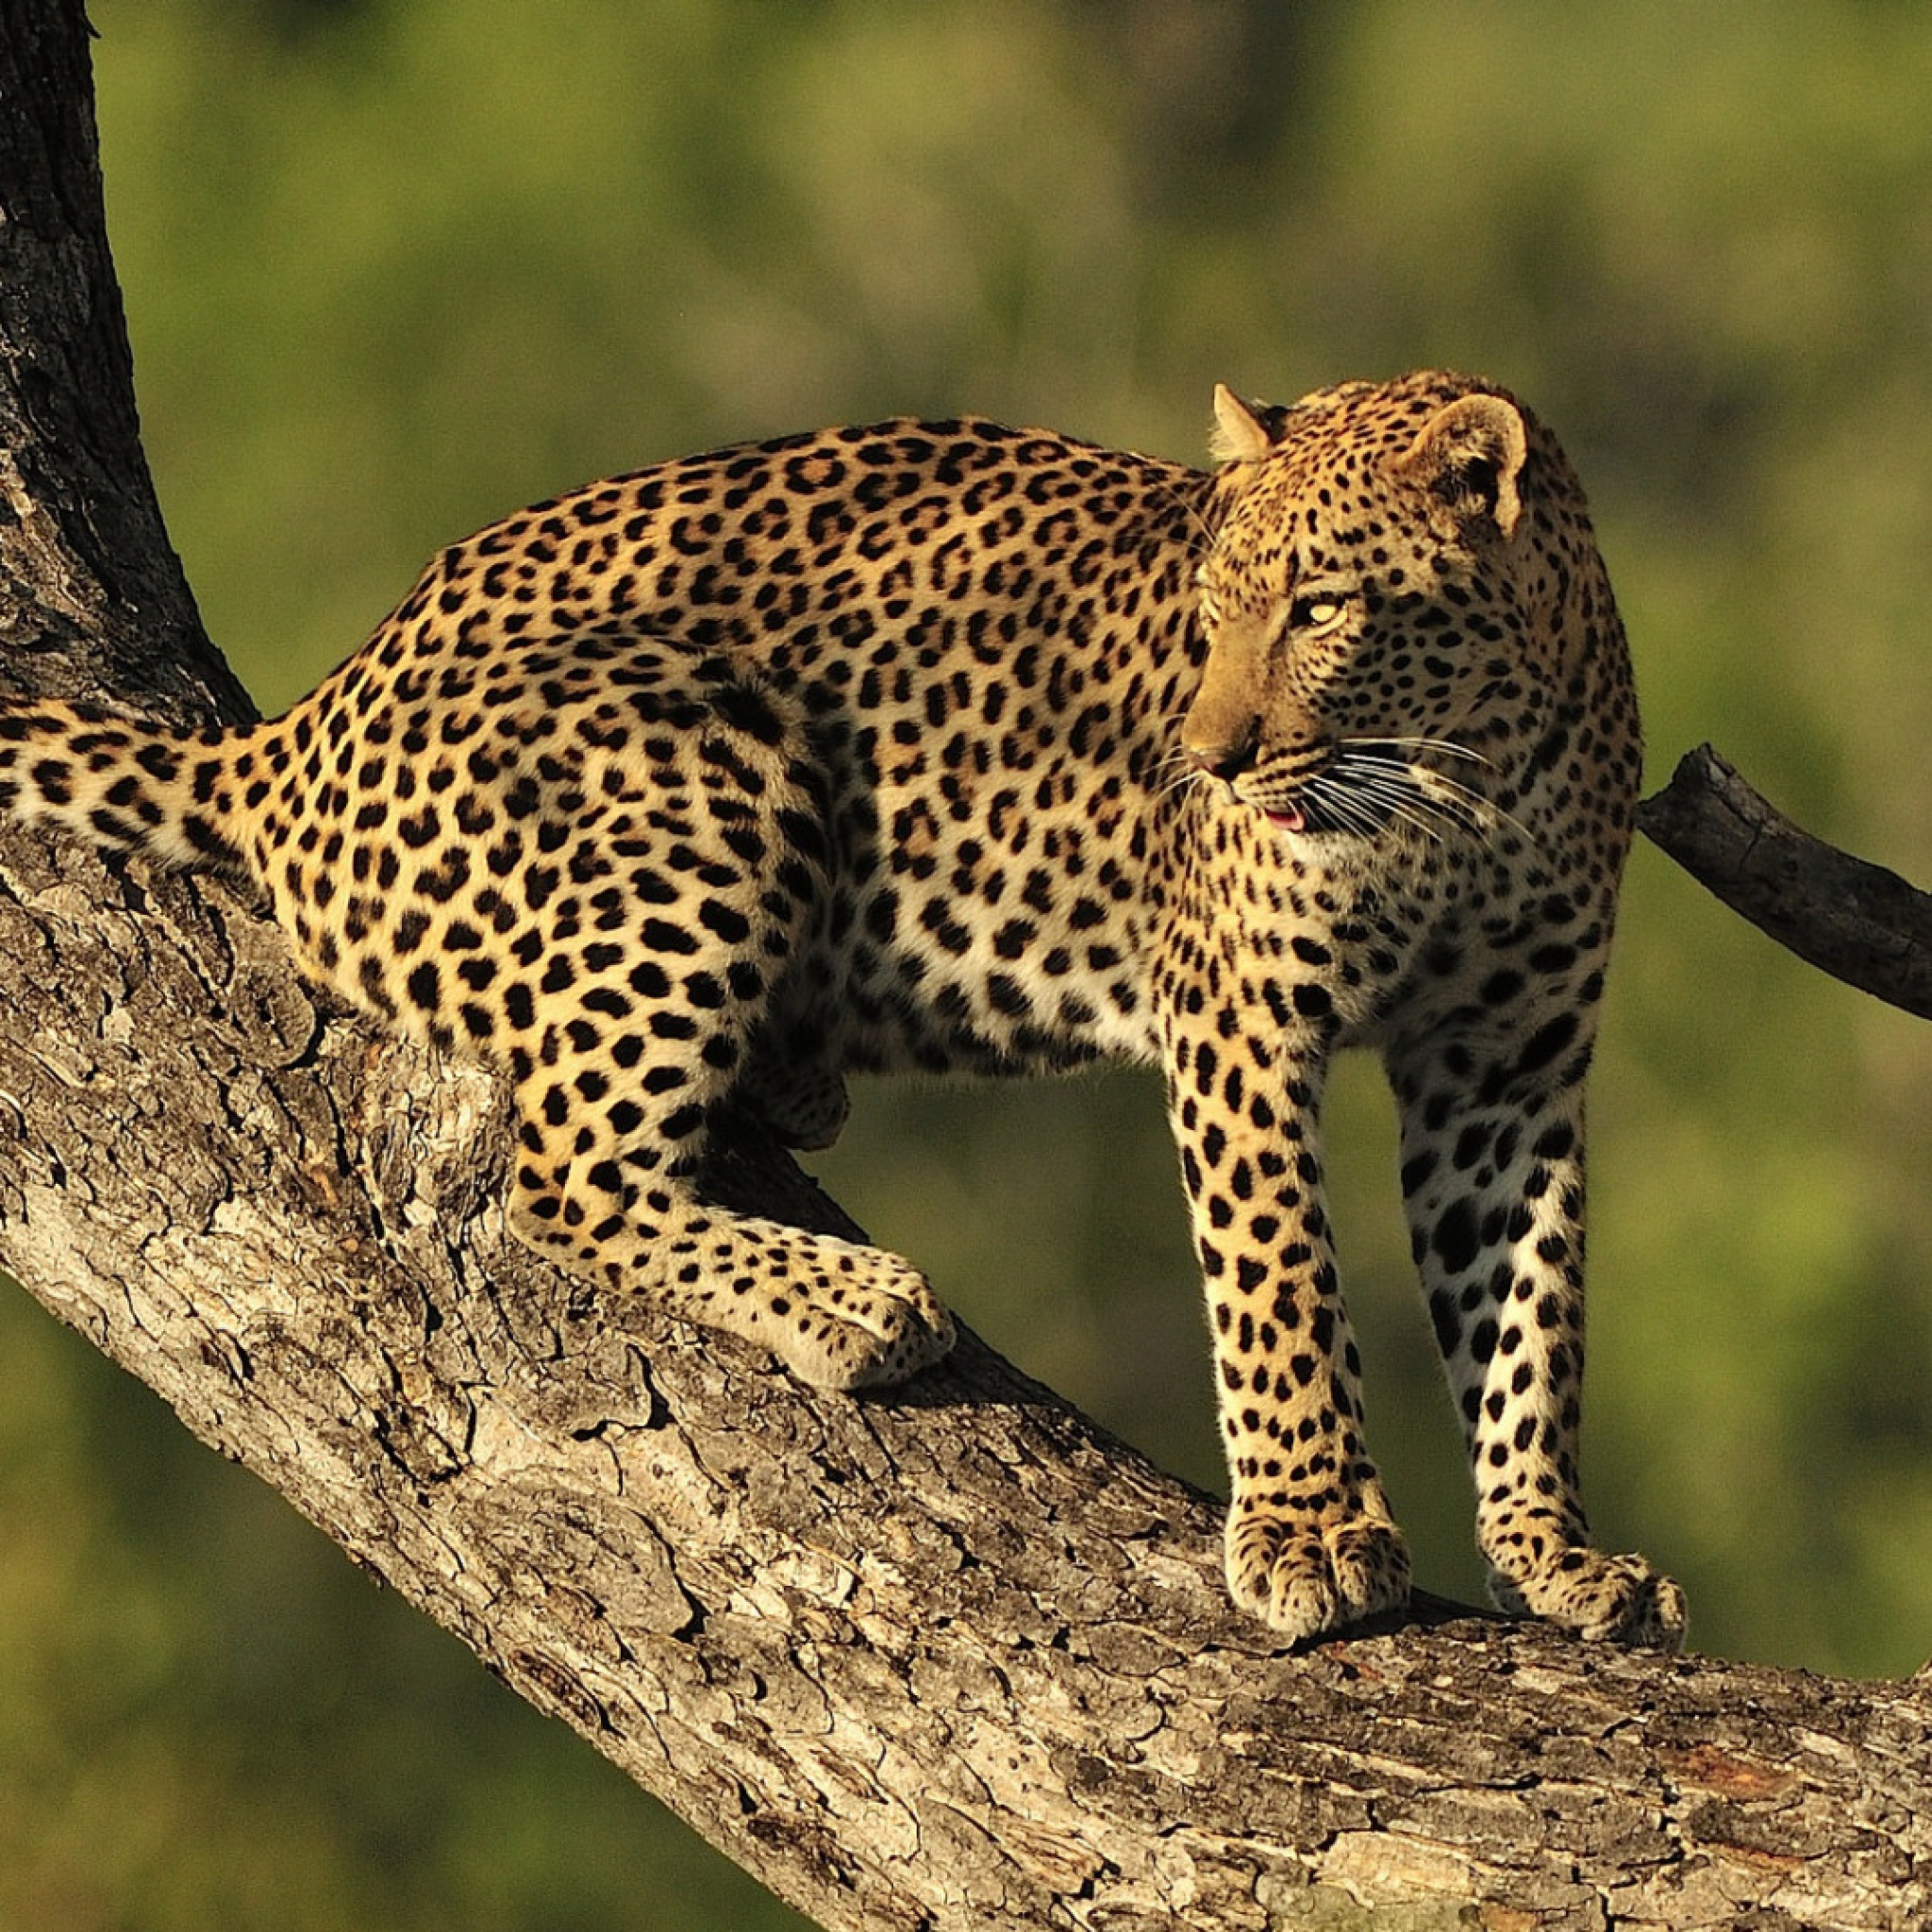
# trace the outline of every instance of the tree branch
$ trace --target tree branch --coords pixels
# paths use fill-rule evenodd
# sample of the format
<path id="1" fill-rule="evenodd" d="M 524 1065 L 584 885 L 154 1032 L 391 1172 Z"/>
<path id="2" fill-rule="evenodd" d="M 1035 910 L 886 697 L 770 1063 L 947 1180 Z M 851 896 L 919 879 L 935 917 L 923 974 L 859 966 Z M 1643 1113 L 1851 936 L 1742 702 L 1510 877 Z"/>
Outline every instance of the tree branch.
<path id="1" fill-rule="evenodd" d="M 1932 1704 L 1920 1684 L 1862 1686 L 1716 1661 L 1611 1652 L 1424 1603 L 1406 1627 L 1291 1655 L 1229 1608 L 1220 1576 L 1218 1511 L 976 1342 L 889 1401 L 809 1392 L 741 1346 L 586 1297 L 506 1238 L 507 1110 L 494 1077 L 376 1038 L 293 980 L 280 937 L 227 887 L 9 833 L 0 840 L 0 1251 L 40 1299 L 161 1392 L 197 1434 L 263 1475 L 363 1563 L 462 1637 L 525 1698 L 568 1722 L 782 1895 L 832 1927 L 1433 1925 L 1545 1926 L 1902 1926 L 1925 1920 L 1932 1841 Z M 8 0 L 0 39 L 0 176 L 7 201 L 0 437 L 13 438 L 0 579 L 8 671 L 54 689 L 108 690 L 137 705 L 231 713 L 237 701 L 158 559 L 168 558 L 117 376 L 82 351 L 118 313 L 98 225 L 80 11 L 71 0 Z M 723 1135 L 715 1184 L 763 1211 L 841 1224 L 808 1180 L 740 1124 Z"/>
<path id="2" fill-rule="evenodd" d="M 1788 949 L 1827 974 L 1920 1017 L 1932 1019 L 1932 899 L 1892 873 L 1825 844 L 1782 816 L 1707 743 L 1683 757 L 1666 788 L 1642 804 L 1640 829 L 1719 898 Z"/>

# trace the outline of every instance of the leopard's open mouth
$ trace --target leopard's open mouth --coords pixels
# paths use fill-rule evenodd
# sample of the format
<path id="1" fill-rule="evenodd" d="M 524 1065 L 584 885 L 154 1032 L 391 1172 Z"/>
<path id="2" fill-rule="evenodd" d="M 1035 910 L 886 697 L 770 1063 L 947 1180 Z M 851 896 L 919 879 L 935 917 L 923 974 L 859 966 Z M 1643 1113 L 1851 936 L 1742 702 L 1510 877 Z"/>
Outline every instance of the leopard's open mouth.
<path id="1" fill-rule="evenodd" d="M 1330 792 L 1313 782 L 1303 788 L 1294 800 L 1264 809 L 1268 823 L 1278 830 L 1297 834 L 1339 833 L 1371 837 L 1380 832 L 1403 811 L 1400 802 L 1385 795 L 1349 791 Z"/>
<path id="2" fill-rule="evenodd" d="M 1342 744 L 1334 748 L 1314 770 L 1298 778 L 1283 795 L 1270 799 L 1262 808 L 1270 824 L 1291 834 L 1350 834 L 1374 837 L 1406 809 L 1413 809 L 1417 781 L 1406 758 L 1389 747 Z"/>
<path id="3" fill-rule="evenodd" d="M 1416 758 L 1434 750 L 1466 760 L 1475 757 L 1462 747 L 1433 741 L 1366 739 L 1340 742 L 1315 768 L 1255 802 L 1274 829 L 1296 835 L 1336 834 L 1373 839 L 1398 822 L 1440 834 L 1452 829 L 1482 829 L 1487 804 L 1465 785 Z"/>

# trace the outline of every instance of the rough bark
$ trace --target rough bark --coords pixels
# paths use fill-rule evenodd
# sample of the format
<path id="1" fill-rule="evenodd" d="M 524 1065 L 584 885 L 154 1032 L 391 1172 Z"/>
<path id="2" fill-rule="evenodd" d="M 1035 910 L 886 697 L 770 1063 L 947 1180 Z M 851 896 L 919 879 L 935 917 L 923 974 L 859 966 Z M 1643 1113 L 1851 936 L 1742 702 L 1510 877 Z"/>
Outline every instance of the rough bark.
<path id="1" fill-rule="evenodd" d="M 9 833 L 0 838 L 0 1255 L 43 1302 L 164 1394 L 192 1430 L 275 1484 L 357 1558 L 461 1636 L 525 1697 L 571 1724 L 782 1895 L 830 1927 L 1605 1926 L 1906 1927 L 1925 1924 L 1932 1826 L 1932 1703 L 1923 1684 L 1857 1685 L 1723 1662 L 1620 1654 L 1426 1603 L 1405 1627 L 1291 1655 L 1225 1603 L 1213 1502 L 1160 1473 L 967 1336 L 952 1363 L 885 1401 L 812 1394 L 743 1348 L 584 1298 L 505 1239 L 503 1096 L 492 1077 L 378 1039 L 297 982 L 276 934 L 228 888 Z M 0 11 L 0 458 L 10 521 L 0 534 L 0 634 L 9 678 L 192 710 L 233 710 L 237 694 L 204 649 L 141 466 L 98 208 L 80 12 L 71 0 L 6 0 Z M 770 1211 L 839 1221 L 784 1158 L 740 1129 L 725 1140 L 717 1184 Z"/>

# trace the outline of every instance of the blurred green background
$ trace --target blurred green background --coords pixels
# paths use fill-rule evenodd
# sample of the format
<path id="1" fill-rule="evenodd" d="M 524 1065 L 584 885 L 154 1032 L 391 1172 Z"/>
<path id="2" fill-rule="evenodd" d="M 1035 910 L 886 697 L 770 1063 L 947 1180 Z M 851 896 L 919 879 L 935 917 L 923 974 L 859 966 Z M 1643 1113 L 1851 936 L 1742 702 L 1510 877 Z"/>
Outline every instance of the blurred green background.
<path id="1" fill-rule="evenodd" d="M 1448 362 L 1508 380 L 1560 430 L 1589 484 L 1639 658 L 1656 782 L 1706 736 L 1820 834 L 1932 882 L 1932 14 L 1907 4 L 1407 4 L 1145 0 L 93 0 L 107 194 L 159 493 L 210 628 L 266 708 L 279 708 L 357 643 L 439 541 L 586 476 L 721 441 L 904 410 L 975 409 L 1185 458 L 1200 452 L 1212 381 L 1280 398 L 1339 377 Z M 29 1932 L 763 1927 L 795 1923 L 391 1597 L 22 1295 L 0 1305 L 0 1926 Z M 1703 1648 L 1840 1673 L 1907 1673 L 1932 1647 L 1932 1030 L 1820 978 L 1722 911 L 1647 847 L 1635 858 L 1593 1104 L 1592 1356 L 1586 1465 L 1598 1530 L 1683 1578 Z M 992 1093 L 873 1088 L 824 1173 L 875 1234 L 917 1255 L 972 1324 L 1173 1468 L 1219 1484 L 1196 1290 L 1154 1089 L 1114 1077 Z M 1389 1111 L 1365 1066 L 1336 1095 L 1339 1224 L 1368 1367 L 1371 1430 L 1430 1588 L 1475 1593 L 1466 1479 L 1398 1226 Z"/>

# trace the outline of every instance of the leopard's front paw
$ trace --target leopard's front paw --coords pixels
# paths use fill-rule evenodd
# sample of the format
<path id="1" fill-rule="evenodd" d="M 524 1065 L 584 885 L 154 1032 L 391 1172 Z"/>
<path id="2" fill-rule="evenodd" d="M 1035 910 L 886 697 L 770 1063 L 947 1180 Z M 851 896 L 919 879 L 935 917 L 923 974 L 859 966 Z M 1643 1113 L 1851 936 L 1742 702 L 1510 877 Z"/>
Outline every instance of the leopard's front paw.
<path id="1" fill-rule="evenodd" d="M 1674 1652 L 1682 1644 L 1687 1624 L 1686 1601 L 1682 1588 L 1638 1555 L 1607 1555 L 1581 1545 L 1557 1550 L 1513 1575 L 1492 1565 L 1490 1589 L 1498 1607 L 1511 1613 L 1535 1616 L 1570 1629 L 1585 1638 Z"/>
<path id="2" fill-rule="evenodd" d="M 1393 1523 L 1361 1514 L 1331 1519 L 1243 1511 L 1238 1507 L 1230 1514 L 1224 1538 L 1227 1582 L 1235 1603 L 1297 1642 L 1407 1604 L 1411 1569 L 1405 1539 Z"/>

